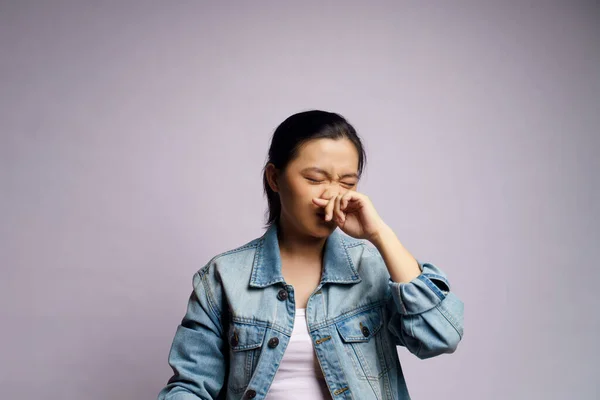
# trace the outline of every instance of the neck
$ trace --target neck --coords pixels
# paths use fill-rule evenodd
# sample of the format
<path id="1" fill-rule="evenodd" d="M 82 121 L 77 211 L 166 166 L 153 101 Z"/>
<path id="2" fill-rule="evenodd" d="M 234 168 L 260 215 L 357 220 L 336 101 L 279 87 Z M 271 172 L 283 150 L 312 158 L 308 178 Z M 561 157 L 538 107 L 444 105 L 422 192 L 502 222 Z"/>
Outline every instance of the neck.
<path id="1" fill-rule="evenodd" d="M 280 220 L 278 223 L 278 239 L 280 251 L 283 256 L 310 261 L 313 260 L 321 260 L 322 254 L 327 238 L 314 237 L 301 234 L 292 228 L 288 222 L 284 220 Z"/>

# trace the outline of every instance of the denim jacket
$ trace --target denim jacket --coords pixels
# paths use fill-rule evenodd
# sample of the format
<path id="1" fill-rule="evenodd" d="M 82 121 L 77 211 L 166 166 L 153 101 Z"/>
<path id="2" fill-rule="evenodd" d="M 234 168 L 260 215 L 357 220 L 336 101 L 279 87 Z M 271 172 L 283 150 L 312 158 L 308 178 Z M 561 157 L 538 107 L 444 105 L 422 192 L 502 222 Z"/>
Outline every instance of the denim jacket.
<path id="1" fill-rule="evenodd" d="M 446 274 L 435 265 L 417 260 L 422 273 L 410 282 L 400 283 L 392 281 L 379 251 L 366 240 L 353 239 L 336 228 L 325 241 L 321 280 L 309 298 L 306 308 L 307 325 L 319 363 L 332 398 L 361 400 L 374 399 L 410 399 L 396 348 L 402 345 L 421 360 L 454 351 L 463 335 L 463 303 L 451 290 Z M 295 315 L 294 288 L 285 282 L 282 272 L 276 225 L 272 225 L 263 235 L 242 246 L 217 255 L 193 275 L 193 287 L 182 322 L 177 328 L 168 359 L 174 373 L 158 395 L 158 400 L 237 399 L 265 399 L 292 334 Z"/>

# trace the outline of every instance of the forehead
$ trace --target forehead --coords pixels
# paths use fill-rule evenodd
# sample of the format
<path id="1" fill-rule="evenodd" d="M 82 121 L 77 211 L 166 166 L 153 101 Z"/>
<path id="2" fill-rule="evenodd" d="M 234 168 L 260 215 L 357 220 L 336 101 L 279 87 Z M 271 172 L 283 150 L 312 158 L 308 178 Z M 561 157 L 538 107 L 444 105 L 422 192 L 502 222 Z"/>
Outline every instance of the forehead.
<path id="1" fill-rule="evenodd" d="M 350 172 L 357 172 L 358 168 L 359 156 L 358 151 L 355 146 L 350 140 L 344 138 L 342 139 L 318 139 L 310 140 L 300 147 L 297 157 L 290 163 L 290 167 L 301 169 L 308 166 L 315 166 L 323 169 L 349 173 Z"/>

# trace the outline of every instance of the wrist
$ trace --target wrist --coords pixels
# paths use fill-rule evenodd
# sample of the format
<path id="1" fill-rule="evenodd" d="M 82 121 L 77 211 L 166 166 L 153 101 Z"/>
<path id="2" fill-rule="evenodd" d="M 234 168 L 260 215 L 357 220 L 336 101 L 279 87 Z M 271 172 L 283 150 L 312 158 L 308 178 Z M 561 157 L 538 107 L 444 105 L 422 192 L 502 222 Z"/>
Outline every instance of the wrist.
<path id="1" fill-rule="evenodd" d="M 371 236 L 368 240 L 376 247 L 379 249 L 387 239 L 395 235 L 391 228 L 386 224 L 382 223 L 380 227 Z"/>

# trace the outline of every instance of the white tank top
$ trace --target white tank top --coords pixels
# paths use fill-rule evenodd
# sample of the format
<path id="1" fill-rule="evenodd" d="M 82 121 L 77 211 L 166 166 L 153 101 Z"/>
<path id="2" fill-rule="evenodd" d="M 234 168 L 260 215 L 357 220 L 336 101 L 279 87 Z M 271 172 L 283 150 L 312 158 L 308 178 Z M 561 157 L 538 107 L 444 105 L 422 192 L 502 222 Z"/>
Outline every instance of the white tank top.
<path id="1" fill-rule="evenodd" d="M 293 332 L 278 369 L 266 397 L 268 400 L 331 399 L 329 392 L 313 347 L 312 340 L 309 334 L 305 316 L 306 308 L 300 308 L 296 310 Z"/>

